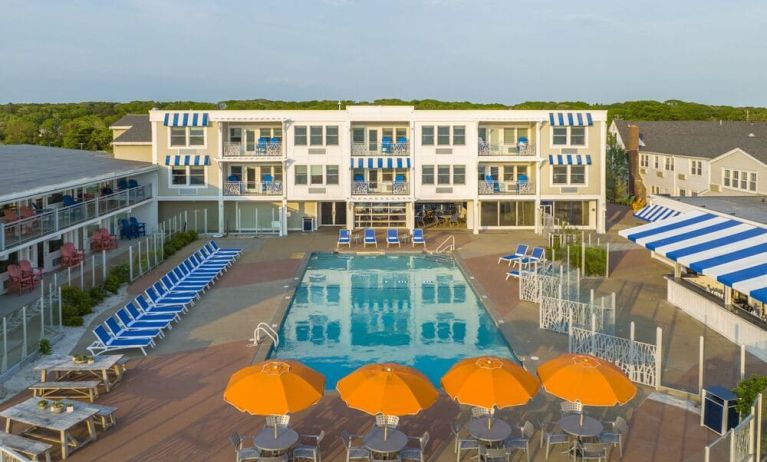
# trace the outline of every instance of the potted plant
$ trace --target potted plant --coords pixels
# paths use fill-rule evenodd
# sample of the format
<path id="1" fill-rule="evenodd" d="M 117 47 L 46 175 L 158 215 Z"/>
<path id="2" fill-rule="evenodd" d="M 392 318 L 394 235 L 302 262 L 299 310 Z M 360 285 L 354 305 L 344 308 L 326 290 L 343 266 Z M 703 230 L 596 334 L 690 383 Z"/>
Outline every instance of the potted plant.
<path id="1" fill-rule="evenodd" d="M 67 413 L 71 413 L 74 412 L 74 404 L 72 403 L 67 403 L 66 407 L 66 411 Z"/>
<path id="2" fill-rule="evenodd" d="M 87 356 L 87 363 L 90 364 L 94 364 L 95 360 L 95 358 L 91 356 Z"/>
<path id="3" fill-rule="evenodd" d="M 66 407 L 65 404 L 60 401 L 57 401 L 52 404 L 50 409 L 52 413 L 56 414 L 60 414 L 64 411 Z"/>
<path id="4" fill-rule="evenodd" d="M 37 404 L 38 409 L 42 410 L 46 409 L 48 405 L 48 401 L 44 399 L 41 399 Z"/>

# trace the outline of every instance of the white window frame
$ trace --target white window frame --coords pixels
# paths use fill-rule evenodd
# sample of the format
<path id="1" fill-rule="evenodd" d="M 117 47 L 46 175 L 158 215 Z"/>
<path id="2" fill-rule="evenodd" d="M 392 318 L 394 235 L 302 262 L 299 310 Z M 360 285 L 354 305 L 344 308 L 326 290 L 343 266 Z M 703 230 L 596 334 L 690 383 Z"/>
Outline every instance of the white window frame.
<path id="1" fill-rule="evenodd" d="M 550 132 L 549 140 L 550 144 L 553 148 L 586 148 L 589 144 L 589 131 L 587 126 L 581 127 L 576 127 L 568 126 L 564 127 L 560 126 L 552 126 Z M 572 144 L 572 128 L 584 128 L 584 144 L 578 144 L 576 145 Z M 566 144 L 554 144 L 554 128 L 566 128 Z"/>
<path id="2" fill-rule="evenodd" d="M 551 172 L 549 176 L 550 183 L 550 187 L 576 186 L 583 187 L 587 186 L 589 183 L 589 169 L 587 165 L 581 165 L 584 169 L 584 183 L 572 183 L 572 169 L 573 165 L 555 165 L 558 167 L 567 167 L 567 179 L 566 183 L 554 183 L 554 167 L 556 166 L 551 166 Z"/>
<path id="3" fill-rule="evenodd" d="M 690 163 L 689 167 L 690 171 L 690 175 L 698 176 L 702 176 L 703 168 L 702 170 L 703 161 L 700 160 L 690 159 Z"/>
<path id="4" fill-rule="evenodd" d="M 664 165 L 664 169 L 667 171 L 674 171 L 674 160 L 673 156 L 666 156 L 665 159 Z"/>
<path id="5" fill-rule="evenodd" d="M 192 127 L 195 128 L 203 128 L 203 137 L 204 143 L 201 145 L 189 145 L 190 137 L 190 127 L 167 127 L 167 146 L 171 149 L 207 149 L 208 137 L 207 131 L 208 127 Z M 185 128 L 185 145 L 171 145 L 171 134 L 172 128 Z"/>
<path id="6" fill-rule="evenodd" d="M 167 166 L 170 167 L 167 169 L 168 187 L 170 189 L 202 189 L 208 187 L 208 166 Z M 204 176 L 204 181 L 202 185 L 190 185 L 190 167 L 199 167 L 203 168 Z M 173 167 L 185 167 L 186 184 L 182 185 L 178 185 L 173 183 Z"/>
<path id="7" fill-rule="evenodd" d="M 722 171 L 722 182 L 721 180 L 722 187 L 734 190 L 752 193 L 756 193 L 758 190 L 759 180 L 757 171 L 723 168 Z M 755 175 L 755 189 L 750 189 L 751 175 Z M 733 186 L 734 173 L 738 173 L 737 185 Z M 746 188 L 742 188 L 740 185 L 744 176 L 746 179 Z M 730 185 L 725 185 L 725 177 L 729 180 Z"/>

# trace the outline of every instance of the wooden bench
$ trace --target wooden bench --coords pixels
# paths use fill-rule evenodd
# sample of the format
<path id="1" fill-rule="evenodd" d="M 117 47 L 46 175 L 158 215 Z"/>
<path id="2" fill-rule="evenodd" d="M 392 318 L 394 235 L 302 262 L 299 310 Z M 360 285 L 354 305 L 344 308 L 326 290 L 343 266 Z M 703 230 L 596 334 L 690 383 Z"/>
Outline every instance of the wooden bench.
<path id="1" fill-rule="evenodd" d="M 87 407 L 99 410 L 95 417 L 95 422 L 103 429 L 101 430 L 106 430 L 116 424 L 116 418 L 115 413 L 118 409 L 115 407 L 91 403 L 86 405 Z"/>
<path id="2" fill-rule="evenodd" d="M 40 382 L 28 387 L 32 391 L 34 396 L 53 399 L 60 398 L 87 399 L 92 403 L 98 395 L 98 388 L 101 382 L 99 381 L 49 381 L 47 382 Z"/>
<path id="3" fill-rule="evenodd" d="M 50 452 L 52 445 L 25 437 L 0 431 L 0 446 L 7 448 L 27 456 L 34 462 L 42 461 L 41 455 L 46 462 L 51 462 Z"/>

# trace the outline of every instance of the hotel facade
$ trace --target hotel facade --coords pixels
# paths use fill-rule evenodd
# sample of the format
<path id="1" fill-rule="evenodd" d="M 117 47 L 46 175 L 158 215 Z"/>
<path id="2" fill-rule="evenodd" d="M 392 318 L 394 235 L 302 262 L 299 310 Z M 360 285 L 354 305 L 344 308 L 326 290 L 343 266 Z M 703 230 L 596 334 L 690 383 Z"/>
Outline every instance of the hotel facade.
<path id="1" fill-rule="evenodd" d="M 550 213 L 580 228 L 605 232 L 605 161 L 607 118 L 606 111 L 418 110 L 408 106 L 350 106 L 342 110 L 272 110 L 150 111 L 149 116 L 127 116 L 113 125 L 115 158 L 157 164 L 159 220 L 185 211 L 205 214 L 208 233 L 277 233 L 313 230 L 321 226 L 364 228 L 452 227 L 473 230 L 534 229 L 541 224 L 541 210 Z"/>

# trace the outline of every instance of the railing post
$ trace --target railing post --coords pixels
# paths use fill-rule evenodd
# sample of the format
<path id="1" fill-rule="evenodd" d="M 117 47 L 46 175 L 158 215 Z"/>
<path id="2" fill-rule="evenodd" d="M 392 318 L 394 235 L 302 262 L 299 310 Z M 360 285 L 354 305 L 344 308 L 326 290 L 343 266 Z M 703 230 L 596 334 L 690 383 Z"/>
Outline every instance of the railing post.
<path id="1" fill-rule="evenodd" d="M 592 311 L 591 320 L 591 354 L 595 356 L 596 354 L 596 315 Z"/>
<path id="2" fill-rule="evenodd" d="M 45 333 L 45 308 L 44 297 L 41 297 L 39 301 L 40 311 L 40 339 L 41 341 L 44 337 Z"/>
<path id="3" fill-rule="evenodd" d="M 107 263 L 106 250 L 102 250 L 102 282 L 106 280 L 107 276 Z"/>
<path id="4" fill-rule="evenodd" d="M 661 365 L 662 357 L 662 328 L 657 326 L 656 331 L 656 356 L 655 360 L 656 374 L 656 382 L 655 386 L 656 390 L 660 390 L 661 383 L 662 363 Z"/>
<path id="5" fill-rule="evenodd" d="M 81 290 L 84 290 L 84 262 L 82 259 L 79 264 L 80 272 L 80 286 Z"/>
<path id="6" fill-rule="evenodd" d="M 142 252 L 142 247 L 141 242 L 139 239 L 137 243 L 138 261 L 138 272 L 139 276 L 143 274 Z"/>
<path id="7" fill-rule="evenodd" d="M 96 285 L 96 255 L 92 253 L 92 271 L 91 269 L 92 277 L 92 283 L 91 287 L 95 287 Z"/>
<path id="8" fill-rule="evenodd" d="M 698 380 L 698 393 L 701 399 L 701 404 L 703 401 L 703 393 L 704 375 L 705 367 L 704 344 L 704 336 L 701 335 L 699 338 L 699 357 Z"/>
<path id="9" fill-rule="evenodd" d="M 7 370 L 8 359 L 7 338 L 7 317 L 3 316 L 3 346 L 2 369 L 3 372 Z"/>
<path id="10" fill-rule="evenodd" d="M 729 461 L 734 462 L 739 461 L 736 457 L 737 453 L 736 448 L 736 439 L 734 429 L 730 429 L 727 433 L 729 440 L 729 452 L 730 456 Z"/>
<path id="11" fill-rule="evenodd" d="M 134 279 L 133 262 L 133 247 L 131 244 L 129 247 L 129 269 L 130 279 L 131 283 Z"/>
<path id="12" fill-rule="evenodd" d="M 27 354 L 27 317 L 26 315 L 27 307 L 25 304 L 22 308 L 22 327 L 23 341 L 22 346 L 21 359 L 26 358 Z"/>
<path id="13" fill-rule="evenodd" d="M 762 422 L 763 394 L 761 393 L 757 396 L 756 407 L 756 421 L 757 423 L 756 428 L 755 459 L 756 462 L 761 462 L 761 456 L 762 426 Z"/>
<path id="14" fill-rule="evenodd" d="M 59 328 L 63 327 L 63 323 L 62 306 L 63 302 L 62 301 L 62 289 L 60 285 L 58 288 L 58 304 L 59 324 Z"/>
<path id="15" fill-rule="evenodd" d="M 741 344 L 740 347 L 740 379 L 741 381 L 745 379 L 746 357 L 746 348 L 745 344 Z"/>
<path id="16" fill-rule="evenodd" d="M 68 283 L 67 285 L 71 286 L 72 283 L 71 278 L 71 267 L 67 267 L 67 273 Z"/>
<path id="17" fill-rule="evenodd" d="M 203 216 L 204 228 L 203 233 L 207 233 L 208 231 L 208 213 L 207 206 L 203 211 Z"/>
<path id="18" fill-rule="evenodd" d="M 3 250 L 5 247 L 4 238 L 5 240 L 5 225 L 4 223 L 0 223 L 0 250 Z"/>
<path id="19" fill-rule="evenodd" d="M 608 240 L 606 243 L 606 252 L 605 273 L 605 278 L 609 278 L 610 262 L 610 243 Z"/>

